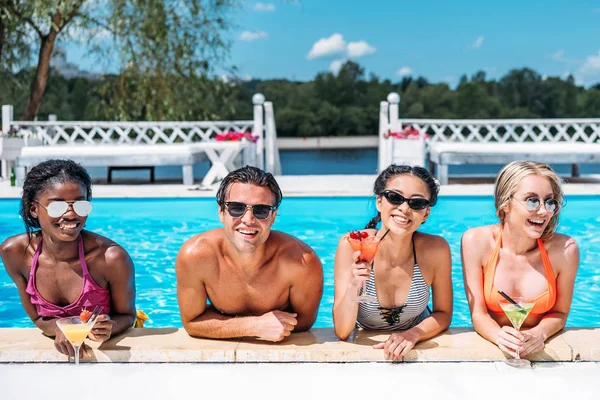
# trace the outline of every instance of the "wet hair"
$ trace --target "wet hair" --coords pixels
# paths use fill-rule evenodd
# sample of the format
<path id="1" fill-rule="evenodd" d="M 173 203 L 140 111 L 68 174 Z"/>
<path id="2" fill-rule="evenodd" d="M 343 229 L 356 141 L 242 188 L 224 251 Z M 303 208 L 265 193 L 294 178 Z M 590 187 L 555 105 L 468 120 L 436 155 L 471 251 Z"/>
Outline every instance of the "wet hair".
<path id="1" fill-rule="evenodd" d="M 225 198 L 230 186 L 235 182 L 255 185 L 268 188 L 273 193 L 275 200 L 274 207 L 278 208 L 282 200 L 282 193 L 278 184 L 272 174 L 255 167 L 249 166 L 245 166 L 229 173 L 222 181 L 216 195 L 216 200 L 222 211 L 225 206 Z"/>
<path id="2" fill-rule="evenodd" d="M 559 222 L 559 217 L 561 209 L 564 204 L 564 194 L 561 187 L 561 180 L 548 164 L 529 161 L 514 161 L 503 167 L 496 178 L 494 192 L 494 196 L 496 212 L 501 224 L 505 223 L 506 214 L 503 209 L 507 206 L 516 192 L 518 184 L 526 177 L 536 175 L 546 177 L 551 185 L 554 199 L 558 202 L 559 206 L 552 217 L 541 236 L 541 240 L 549 240 L 554 234 Z"/>
<path id="3" fill-rule="evenodd" d="M 419 178 L 425 183 L 429 190 L 429 197 L 430 205 L 434 206 L 437 202 L 440 185 L 425 168 L 419 166 L 401 165 L 392 164 L 382 171 L 375 181 L 373 191 L 376 196 L 382 196 L 386 188 L 388 181 L 398 175 L 407 175 L 409 174 Z M 372 218 L 366 226 L 365 229 L 374 229 L 381 220 L 380 212 L 378 212 L 376 216 Z"/>
<path id="4" fill-rule="evenodd" d="M 53 159 L 41 163 L 33 167 L 28 173 L 24 181 L 21 201 L 20 214 L 24 222 L 27 235 L 31 240 L 31 235 L 34 230 L 40 228 L 39 220 L 31 214 L 31 209 L 32 205 L 39 195 L 43 191 L 56 184 L 60 184 L 69 182 L 76 183 L 85 188 L 87 200 L 91 200 L 92 195 L 91 186 L 91 179 L 85 168 L 71 160 L 63 160 Z"/>

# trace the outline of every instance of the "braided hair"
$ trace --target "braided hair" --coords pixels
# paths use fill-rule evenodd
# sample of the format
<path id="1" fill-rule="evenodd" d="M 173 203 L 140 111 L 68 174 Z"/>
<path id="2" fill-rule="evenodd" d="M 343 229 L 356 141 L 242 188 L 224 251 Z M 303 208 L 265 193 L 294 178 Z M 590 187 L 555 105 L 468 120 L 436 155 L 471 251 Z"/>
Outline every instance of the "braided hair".
<path id="1" fill-rule="evenodd" d="M 87 200 L 91 200 L 92 195 L 91 186 L 92 184 L 91 179 L 85 168 L 71 160 L 65 160 L 53 159 L 41 163 L 32 168 L 28 173 L 24 182 L 20 210 L 20 214 L 24 222 L 25 228 L 30 241 L 33 231 L 40 228 L 39 220 L 31 214 L 32 205 L 40 193 L 53 185 L 63 183 L 71 182 L 76 183 L 85 188 Z"/>

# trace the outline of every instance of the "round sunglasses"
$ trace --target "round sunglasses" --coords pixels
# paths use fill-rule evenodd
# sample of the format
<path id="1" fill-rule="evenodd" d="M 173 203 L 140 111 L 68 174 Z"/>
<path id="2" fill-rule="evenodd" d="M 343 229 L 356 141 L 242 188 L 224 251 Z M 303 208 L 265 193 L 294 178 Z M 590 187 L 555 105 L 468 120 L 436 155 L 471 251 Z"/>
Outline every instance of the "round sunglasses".
<path id="1" fill-rule="evenodd" d="M 529 197 L 523 201 L 515 198 L 518 202 L 524 206 L 528 211 L 537 211 L 541 207 L 542 201 L 537 197 Z M 546 210 L 550 213 L 554 213 L 558 209 L 559 205 L 557 200 L 549 198 L 543 201 L 544 206 Z"/>
<path id="2" fill-rule="evenodd" d="M 416 210 L 422 210 L 430 206 L 430 200 L 423 198 L 406 198 L 400 194 L 394 191 L 390 190 L 386 190 L 382 192 L 382 194 L 390 204 L 398 206 L 406 202 L 411 209 Z"/>
<path id="3" fill-rule="evenodd" d="M 263 204 L 249 205 L 239 202 L 225 202 L 224 204 L 226 207 L 230 216 L 236 218 L 242 217 L 245 214 L 246 210 L 250 208 L 255 218 L 259 220 L 264 220 L 268 218 L 272 211 L 276 210 L 278 207 Z"/>
<path id="4" fill-rule="evenodd" d="M 92 206 L 91 202 L 83 200 L 73 201 L 75 202 L 58 201 L 54 201 L 50 202 L 47 207 L 43 205 L 37 201 L 35 202 L 45 209 L 50 217 L 55 218 L 61 217 L 63 215 L 68 211 L 69 206 L 72 206 L 74 211 L 77 215 L 81 217 L 85 217 L 89 215 L 92 210 Z"/>

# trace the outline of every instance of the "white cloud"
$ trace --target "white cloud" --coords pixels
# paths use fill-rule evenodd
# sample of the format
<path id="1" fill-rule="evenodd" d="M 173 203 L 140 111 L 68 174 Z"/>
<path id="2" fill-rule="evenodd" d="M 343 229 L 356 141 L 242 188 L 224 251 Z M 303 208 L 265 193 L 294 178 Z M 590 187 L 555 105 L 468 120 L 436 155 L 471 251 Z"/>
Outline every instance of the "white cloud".
<path id="1" fill-rule="evenodd" d="M 345 52 L 346 47 L 346 43 L 341 34 L 336 33 L 331 36 L 332 37 L 319 39 L 316 43 L 314 43 L 308 55 L 307 54 L 307 59 L 311 60 L 317 58 L 331 56 L 340 54 Z"/>
<path id="2" fill-rule="evenodd" d="M 331 57 L 340 55 L 344 55 L 349 58 L 357 58 L 372 54 L 376 52 L 376 48 L 370 45 L 365 41 L 351 42 L 347 44 L 342 35 L 337 32 L 328 38 L 323 38 L 314 43 L 307 57 L 310 60 L 323 57 Z"/>
<path id="3" fill-rule="evenodd" d="M 275 11 L 275 7 L 273 3 L 259 3 L 261 2 L 257 3 L 253 6 L 253 10 L 259 12 L 271 12 Z"/>
<path id="4" fill-rule="evenodd" d="M 245 31 L 240 35 L 239 39 L 243 41 L 253 41 L 267 38 L 268 36 L 269 35 L 265 32 L 261 31 Z"/>
<path id="5" fill-rule="evenodd" d="M 329 68 L 332 73 L 337 74 L 343 65 L 346 61 L 347 60 L 341 59 L 336 59 L 338 60 L 334 60 L 330 65 L 330 68 Z"/>
<path id="6" fill-rule="evenodd" d="M 478 49 L 480 48 L 484 40 L 484 36 L 479 36 L 475 42 L 472 45 L 473 48 Z"/>
<path id="7" fill-rule="evenodd" d="M 594 55 L 587 57 L 584 63 L 580 68 L 579 72 L 582 76 L 589 77 L 600 77 L 600 49 L 597 55 Z"/>
<path id="8" fill-rule="evenodd" d="M 413 71 L 410 67 L 404 66 L 397 71 L 397 75 L 402 76 L 410 75 L 414 72 Z"/>
<path id="9" fill-rule="evenodd" d="M 447 76 L 443 78 L 444 82 L 449 83 L 447 84 L 452 84 L 457 79 L 456 76 Z"/>
<path id="10" fill-rule="evenodd" d="M 252 81 L 253 77 L 249 75 L 245 75 L 240 78 L 243 81 L 247 82 Z"/>
<path id="11" fill-rule="evenodd" d="M 559 62 L 564 60 L 564 56 L 565 54 L 564 50 L 561 49 L 552 54 L 550 57 L 552 59 Z"/>
<path id="12" fill-rule="evenodd" d="M 348 56 L 356 58 L 372 54 L 376 52 L 376 49 L 370 45 L 365 41 L 359 41 L 357 42 L 352 42 L 348 43 L 347 48 Z"/>

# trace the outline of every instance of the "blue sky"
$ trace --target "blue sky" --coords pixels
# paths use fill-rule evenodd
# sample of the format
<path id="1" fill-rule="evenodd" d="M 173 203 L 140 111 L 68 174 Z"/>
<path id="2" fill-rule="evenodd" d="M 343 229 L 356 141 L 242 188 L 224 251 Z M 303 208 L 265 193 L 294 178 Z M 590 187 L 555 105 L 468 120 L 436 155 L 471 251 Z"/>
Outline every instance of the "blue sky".
<path id="1" fill-rule="evenodd" d="M 351 59 L 363 66 L 368 74 L 373 73 L 380 77 L 397 81 L 406 75 L 423 76 L 432 82 L 456 83 L 461 75 L 483 70 L 492 78 L 500 77 L 513 68 L 529 67 L 546 76 L 565 76 L 572 73 L 579 83 L 588 86 L 600 82 L 600 0 L 536 0 L 474 1 L 336 0 L 301 0 L 297 2 L 287 0 L 263 1 L 245 1 L 244 9 L 232 15 L 237 26 L 231 33 L 233 44 L 229 63 L 238 67 L 240 77 L 266 79 L 281 78 L 309 81 L 319 72 L 336 69 L 344 60 Z M 83 49 L 67 46 L 68 61 L 80 64 L 83 69 L 94 70 L 94 60 L 82 57 Z"/>

